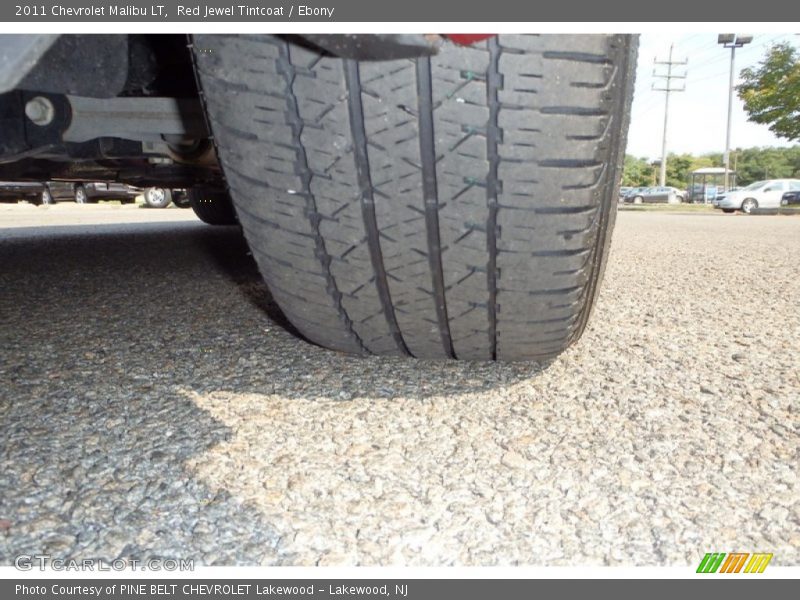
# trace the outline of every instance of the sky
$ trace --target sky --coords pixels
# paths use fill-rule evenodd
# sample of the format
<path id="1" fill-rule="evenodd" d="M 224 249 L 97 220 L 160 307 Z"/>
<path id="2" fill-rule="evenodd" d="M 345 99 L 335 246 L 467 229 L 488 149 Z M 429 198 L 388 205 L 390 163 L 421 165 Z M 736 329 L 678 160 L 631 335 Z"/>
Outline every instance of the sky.
<path id="1" fill-rule="evenodd" d="M 652 86 L 663 87 L 664 80 L 653 77 L 653 69 L 658 67 L 658 72 L 665 72 L 666 66 L 653 64 L 654 59 L 667 60 L 671 43 L 674 43 L 673 60 L 688 60 L 688 65 L 673 67 L 675 74 L 686 73 L 686 91 L 670 94 L 669 123 L 667 137 L 667 152 L 701 154 L 708 152 L 723 152 L 725 145 L 730 59 L 730 52 L 717 43 L 717 32 L 681 35 L 641 34 L 639 54 L 627 154 L 650 159 L 660 158 L 664 115 L 664 92 L 653 91 Z M 766 126 L 749 122 L 741 102 L 734 92 L 731 147 L 772 146 L 787 146 L 792 144 L 773 135 Z M 736 51 L 735 78 L 739 81 L 738 74 L 743 68 L 758 65 L 772 44 L 785 41 L 800 48 L 800 35 L 792 34 L 765 33 L 754 35 L 753 42 Z M 673 81 L 673 86 L 680 87 L 680 81 Z"/>

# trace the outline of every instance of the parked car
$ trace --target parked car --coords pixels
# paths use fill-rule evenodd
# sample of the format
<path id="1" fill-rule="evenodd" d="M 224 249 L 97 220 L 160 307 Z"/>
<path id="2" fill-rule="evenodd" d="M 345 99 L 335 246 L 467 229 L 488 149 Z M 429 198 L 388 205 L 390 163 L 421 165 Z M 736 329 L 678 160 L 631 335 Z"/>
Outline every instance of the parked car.
<path id="1" fill-rule="evenodd" d="M 645 203 L 661 203 L 676 204 L 685 201 L 685 192 L 676 188 L 667 186 L 658 186 L 646 188 L 636 188 L 627 194 L 625 202 L 638 204 Z"/>
<path id="2" fill-rule="evenodd" d="M 48 182 L 4 182 L 0 183 L 0 194 L 4 201 L 12 201 L 25 200 L 34 204 L 38 205 L 42 204 L 47 205 L 54 204 L 58 201 L 62 200 L 73 199 L 74 190 L 74 186 L 73 182 L 52 181 Z"/>
<path id="3" fill-rule="evenodd" d="M 100 200 L 119 200 L 125 203 L 135 202 L 135 197 L 143 193 L 141 189 L 127 184 L 116 182 L 88 182 L 73 184 L 73 195 L 75 202 L 82 204 Z"/>
<path id="4" fill-rule="evenodd" d="M 641 204 L 644 200 L 644 195 L 648 192 L 649 188 L 645 187 L 635 187 L 629 189 L 623 200 L 626 203 L 632 203 Z"/>
<path id="5" fill-rule="evenodd" d="M 663 187 L 651 188 L 652 193 L 651 196 L 655 202 L 664 202 L 672 204 L 685 202 L 687 197 L 686 190 L 682 190 L 671 186 L 665 186 Z"/>
<path id="6" fill-rule="evenodd" d="M 83 204 L 99 200 L 120 200 L 124 202 L 133 202 L 136 196 L 142 193 L 140 189 L 123 183 L 95 182 L 52 181 L 48 182 L 0 182 L 0 199 L 7 201 L 26 200 L 35 204 L 54 204 L 58 201 L 73 200 L 79 204 Z"/>
<path id="7" fill-rule="evenodd" d="M 800 190 L 795 190 L 784 193 L 781 199 L 781 206 L 800 206 Z"/>
<path id="8" fill-rule="evenodd" d="M 800 191 L 800 180 L 794 179 L 776 179 L 755 182 L 739 190 L 727 192 L 719 195 L 714 199 L 713 205 L 727 213 L 731 213 L 738 210 L 748 214 L 758 208 L 777 208 L 781 206 L 781 202 L 785 193 L 791 191 Z"/>
<path id="9" fill-rule="evenodd" d="M 626 196 L 633 188 L 629 186 L 623 186 L 619 188 L 619 192 L 618 196 L 620 201 L 623 201 Z"/>
<path id="10" fill-rule="evenodd" d="M 53 200 L 49 190 L 45 184 L 37 182 L 6 182 L 2 181 L 0 184 L 0 201 L 11 202 L 16 202 L 20 200 L 26 200 L 34 204 L 51 204 Z"/>

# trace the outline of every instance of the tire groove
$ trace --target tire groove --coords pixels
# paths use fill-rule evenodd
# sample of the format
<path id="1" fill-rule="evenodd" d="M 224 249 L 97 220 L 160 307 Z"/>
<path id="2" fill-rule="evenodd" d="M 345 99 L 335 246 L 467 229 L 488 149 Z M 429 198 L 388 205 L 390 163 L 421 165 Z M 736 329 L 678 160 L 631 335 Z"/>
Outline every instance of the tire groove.
<path id="1" fill-rule="evenodd" d="M 452 359 L 456 357 L 451 336 L 446 301 L 439 222 L 439 206 L 436 167 L 436 158 L 433 113 L 433 96 L 430 58 L 422 57 L 417 60 L 416 68 L 418 100 L 420 156 L 422 167 L 423 197 L 429 261 L 439 330 L 444 351 L 447 357 Z"/>
<path id="2" fill-rule="evenodd" d="M 489 321 L 489 329 L 488 333 L 492 359 L 497 360 L 497 222 L 499 185 L 498 176 L 500 157 L 498 149 L 501 135 L 499 124 L 499 114 L 500 104 L 498 94 L 501 84 L 499 65 L 501 50 L 496 36 L 491 38 L 488 43 L 490 55 L 487 77 L 487 101 L 490 113 L 486 134 L 487 152 L 489 163 L 486 186 L 486 195 L 489 212 L 486 228 L 487 238 L 487 248 L 489 255 L 487 265 L 487 281 L 489 296 L 487 304 Z"/>
<path id="3" fill-rule="evenodd" d="M 286 86 L 287 122 L 291 128 L 296 154 L 296 167 L 303 186 L 304 195 L 306 202 L 306 215 L 309 220 L 315 239 L 315 254 L 321 265 L 326 281 L 326 291 L 333 300 L 338 314 L 349 335 L 353 338 L 363 353 L 369 352 L 362 340 L 353 327 L 353 323 L 347 314 L 341 301 L 342 295 L 338 288 L 330 266 L 332 260 L 326 249 L 324 240 L 319 229 L 320 219 L 318 215 L 315 198 L 311 190 L 310 182 L 313 175 L 309 167 L 305 149 L 301 140 L 301 136 L 304 123 L 300 115 L 297 99 L 293 90 L 293 84 L 295 77 L 295 71 L 290 59 L 286 42 L 280 42 L 276 64 L 278 72 L 283 76 Z"/>
<path id="4" fill-rule="evenodd" d="M 344 60 L 344 70 L 348 95 L 348 108 L 358 182 L 360 189 L 360 201 L 370 258 L 375 276 L 375 282 L 383 313 L 392 336 L 399 350 L 408 356 L 412 355 L 407 347 L 395 315 L 381 248 L 370 170 L 361 94 L 362 90 L 357 60 Z"/>
<path id="5" fill-rule="evenodd" d="M 610 133 L 611 141 L 609 146 L 613 149 L 608 160 L 612 167 L 603 171 L 607 178 L 606 183 L 609 195 L 615 188 L 613 181 L 622 172 L 625 145 L 630 117 L 630 109 L 636 65 L 636 50 L 638 46 L 638 38 L 626 37 L 623 46 L 620 50 L 621 58 L 610 76 L 619 78 L 617 84 L 622 91 L 624 100 L 616 104 L 614 117 L 621 124 Z M 572 334 L 569 339 L 570 344 L 581 336 L 586 326 L 597 295 L 604 269 L 617 209 L 614 198 L 600 205 L 599 217 L 600 225 L 590 258 L 595 263 L 581 295 L 585 301 L 582 306 Z"/>

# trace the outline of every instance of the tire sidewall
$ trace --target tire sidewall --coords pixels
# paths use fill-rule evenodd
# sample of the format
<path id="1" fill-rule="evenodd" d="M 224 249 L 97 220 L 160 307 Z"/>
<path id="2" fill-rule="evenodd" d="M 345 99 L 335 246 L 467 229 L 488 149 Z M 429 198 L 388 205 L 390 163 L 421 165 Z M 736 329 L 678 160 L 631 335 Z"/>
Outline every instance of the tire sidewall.
<path id="1" fill-rule="evenodd" d="M 182 209 L 187 209 L 191 208 L 191 202 L 187 192 L 183 192 L 179 193 L 173 192 L 172 197 L 172 201 L 175 206 Z"/>
<path id="2" fill-rule="evenodd" d="M 758 201 L 752 198 L 748 198 L 743 201 L 741 209 L 745 214 L 751 214 L 753 210 L 758 208 Z"/>
<path id="3" fill-rule="evenodd" d="M 146 205 L 152 208 L 166 208 L 172 200 L 170 191 L 168 189 L 159 187 L 150 187 L 145 190 L 144 198 Z M 158 200 L 153 199 L 152 193 L 157 190 L 161 191 L 161 198 Z"/>

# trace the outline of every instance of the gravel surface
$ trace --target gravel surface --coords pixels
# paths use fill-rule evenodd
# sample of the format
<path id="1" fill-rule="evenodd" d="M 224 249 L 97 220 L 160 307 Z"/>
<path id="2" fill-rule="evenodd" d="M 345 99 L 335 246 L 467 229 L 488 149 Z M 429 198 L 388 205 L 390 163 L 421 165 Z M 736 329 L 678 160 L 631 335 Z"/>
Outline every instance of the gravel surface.
<path id="1" fill-rule="evenodd" d="M 583 341 L 549 364 L 491 364 L 354 358 L 310 346 L 288 331 L 259 278 L 236 229 L 200 225 L 187 211 L 149 211 L 100 207 L 60 207 L 62 226 L 33 229 L 47 209 L 20 206 L 1 209 L 0 243 L 0 564 L 9 564 L 17 554 L 47 552 L 63 557 L 195 558 L 197 564 L 616 565 L 689 565 L 710 551 L 774 551 L 773 564 L 796 565 L 800 558 L 800 496 L 798 489 L 800 382 L 800 218 L 620 213 L 602 295 Z"/>

